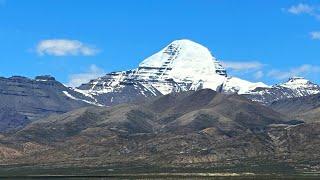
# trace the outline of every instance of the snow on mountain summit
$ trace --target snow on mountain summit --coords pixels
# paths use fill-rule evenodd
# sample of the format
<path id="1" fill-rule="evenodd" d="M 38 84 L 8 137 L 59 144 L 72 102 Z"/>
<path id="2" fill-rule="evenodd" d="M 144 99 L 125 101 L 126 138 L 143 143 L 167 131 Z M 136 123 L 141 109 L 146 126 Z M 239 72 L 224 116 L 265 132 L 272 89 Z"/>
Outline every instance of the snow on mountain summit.
<path id="1" fill-rule="evenodd" d="M 299 97 L 303 96 L 316 94 L 320 93 L 320 86 L 302 77 L 290 77 L 288 81 L 284 83 L 279 85 L 280 86 L 286 88 L 291 89 L 296 92 L 297 96 Z"/>
<path id="2" fill-rule="evenodd" d="M 189 40 L 176 40 L 171 43 L 163 49 L 157 53 L 151 56 L 140 63 L 138 69 L 137 74 L 140 78 L 147 79 L 158 79 L 156 80 L 172 79 L 177 82 L 188 82 L 195 83 L 202 82 L 203 88 L 208 88 L 215 89 L 224 82 L 226 75 L 227 77 L 226 71 L 216 59 L 210 52 L 207 48 L 199 44 Z"/>
<path id="3" fill-rule="evenodd" d="M 304 88 L 317 86 L 319 86 L 315 84 L 308 80 L 303 77 L 291 77 L 287 82 L 280 84 L 280 86 L 293 89 L 302 88 L 302 87 Z"/>
<path id="4" fill-rule="evenodd" d="M 139 67 L 160 67 L 164 65 L 168 60 L 173 62 L 173 66 L 177 68 L 181 67 L 187 67 L 189 70 L 194 64 L 201 65 L 198 63 L 203 63 L 199 69 L 206 71 L 210 70 L 210 68 L 214 67 L 214 63 L 215 59 L 207 48 L 195 42 L 189 40 L 183 39 L 185 40 L 176 40 L 171 43 L 163 49 L 157 53 L 142 61 L 139 65 Z"/>
<path id="5" fill-rule="evenodd" d="M 255 101 L 268 105 L 274 102 L 275 101 L 277 101 L 290 98 L 294 98 L 312 95 L 320 93 L 320 86 L 302 77 L 292 77 L 287 81 L 286 82 L 279 84 L 271 86 L 273 87 L 263 88 L 258 88 L 252 91 L 249 92 L 251 93 L 246 94 L 246 97 L 254 101 Z"/>

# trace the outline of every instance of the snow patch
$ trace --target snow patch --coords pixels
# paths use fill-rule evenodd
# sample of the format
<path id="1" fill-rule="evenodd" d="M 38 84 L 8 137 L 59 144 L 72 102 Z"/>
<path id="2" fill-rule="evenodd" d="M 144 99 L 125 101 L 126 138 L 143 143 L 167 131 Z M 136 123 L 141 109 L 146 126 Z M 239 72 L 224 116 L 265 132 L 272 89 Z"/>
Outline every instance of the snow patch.
<path id="1" fill-rule="evenodd" d="M 104 105 L 94 102 L 89 101 L 82 99 L 77 98 L 73 96 L 68 92 L 67 91 L 63 91 L 64 94 L 71 99 L 79 101 L 82 101 L 86 103 L 98 106 L 102 106 L 100 107 L 104 106 Z"/>
<path id="2" fill-rule="evenodd" d="M 251 92 L 253 90 L 259 87 L 268 88 L 269 88 L 269 86 L 261 82 L 254 83 L 244 80 L 241 79 L 236 77 L 231 77 L 227 79 L 223 86 L 223 92 L 230 93 L 247 94 Z"/>

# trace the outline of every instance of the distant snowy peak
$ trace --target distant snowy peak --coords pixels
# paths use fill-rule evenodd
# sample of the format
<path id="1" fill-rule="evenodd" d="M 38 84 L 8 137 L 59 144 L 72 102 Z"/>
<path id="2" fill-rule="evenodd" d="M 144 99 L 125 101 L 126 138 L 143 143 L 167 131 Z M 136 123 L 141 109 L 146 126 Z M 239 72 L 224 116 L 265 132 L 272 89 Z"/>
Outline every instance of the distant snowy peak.
<path id="1" fill-rule="evenodd" d="M 302 77 L 292 77 L 286 82 L 277 86 L 291 89 L 295 92 L 295 96 L 293 97 L 298 97 L 311 95 L 320 93 L 320 86 Z"/>
<path id="2" fill-rule="evenodd" d="M 317 84 L 313 83 L 310 81 L 302 77 L 291 77 L 293 78 L 288 78 L 290 79 L 286 82 L 278 85 L 280 86 L 292 89 L 307 88 L 314 88 L 314 87 L 318 88 L 319 86 Z"/>
<path id="3" fill-rule="evenodd" d="M 284 99 L 300 97 L 312 95 L 320 93 L 320 86 L 304 78 L 300 77 L 292 77 L 286 82 L 281 84 L 275 85 L 269 88 L 257 88 L 249 93 L 245 95 L 245 96 L 254 101 L 255 101 L 268 105 L 275 101 L 281 100 Z"/>

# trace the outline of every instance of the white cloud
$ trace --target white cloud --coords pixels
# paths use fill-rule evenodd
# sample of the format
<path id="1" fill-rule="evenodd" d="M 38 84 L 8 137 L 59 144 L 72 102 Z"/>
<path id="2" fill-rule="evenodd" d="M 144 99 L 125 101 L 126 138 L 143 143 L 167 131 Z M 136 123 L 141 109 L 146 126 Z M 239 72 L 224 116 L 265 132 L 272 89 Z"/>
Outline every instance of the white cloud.
<path id="1" fill-rule="evenodd" d="M 320 8 L 317 6 L 311 5 L 300 3 L 301 4 L 291 6 L 291 7 L 287 9 L 288 12 L 295 15 L 306 14 L 307 14 L 316 18 L 320 20 Z"/>
<path id="2" fill-rule="evenodd" d="M 245 71 L 261 69 L 264 65 L 262 63 L 255 61 L 237 62 L 239 61 L 224 61 L 222 62 L 221 62 L 223 66 L 227 69 L 230 69 L 236 71 Z"/>
<path id="3" fill-rule="evenodd" d="M 300 4 L 292 6 L 288 9 L 288 13 L 289 12 L 293 14 L 297 14 L 296 15 L 304 13 L 308 14 L 312 14 L 314 11 L 314 7 L 307 4 L 304 4 L 300 3 Z"/>
<path id="4" fill-rule="evenodd" d="M 263 71 L 260 70 L 260 71 L 255 72 L 254 74 L 254 78 L 257 79 L 261 79 L 264 75 Z"/>
<path id="5" fill-rule="evenodd" d="M 316 40 L 320 40 L 320 31 L 315 31 L 310 33 L 311 39 Z"/>
<path id="6" fill-rule="evenodd" d="M 92 66 L 91 64 L 87 72 L 77 74 L 73 74 L 69 76 L 69 81 L 66 85 L 70 87 L 77 87 L 84 83 L 86 83 L 93 79 L 103 76 L 105 74 L 104 70 L 100 68 L 93 64 Z"/>
<path id="7" fill-rule="evenodd" d="M 262 69 L 265 65 L 260 62 L 256 61 L 222 61 L 221 64 L 228 70 L 228 74 L 234 76 L 245 76 L 251 78 L 252 80 L 255 79 L 261 79 L 264 75 Z"/>
<path id="8" fill-rule="evenodd" d="M 314 17 L 318 20 L 320 20 L 320 6 L 312 5 L 311 5 L 300 3 L 301 4 L 291 6 L 290 8 L 286 9 L 288 12 L 295 15 L 306 14 L 310 16 Z M 310 32 L 311 39 L 318 40 L 320 40 L 320 32 L 314 31 L 315 32 Z"/>
<path id="9" fill-rule="evenodd" d="M 39 42 L 36 49 L 38 54 L 41 55 L 63 56 L 76 56 L 80 55 L 87 56 L 92 56 L 98 53 L 98 50 L 87 45 L 77 40 L 59 39 L 51 39 L 47 40 L 44 40 Z"/>
<path id="10" fill-rule="evenodd" d="M 302 76 L 306 77 L 307 76 L 311 76 L 320 73 L 320 66 L 316 66 L 308 64 L 305 64 L 298 67 L 292 68 L 287 71 L 285 71 L 275 70 L 275 69 L 268 72 L 267 76 L 271 77 L 278 80 L 282 80 L 287 79 L 293 76 Z"/>

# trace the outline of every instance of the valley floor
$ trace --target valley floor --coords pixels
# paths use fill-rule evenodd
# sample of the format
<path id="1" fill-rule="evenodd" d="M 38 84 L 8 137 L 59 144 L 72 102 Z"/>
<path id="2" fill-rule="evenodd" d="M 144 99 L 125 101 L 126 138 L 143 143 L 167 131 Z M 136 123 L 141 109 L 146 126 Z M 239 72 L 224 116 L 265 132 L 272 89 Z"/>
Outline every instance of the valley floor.
<path id="1" fill-rule="evenodd" d="M 314 172 L 306 172 L 302 169 L 298 169 L 292 165 L 277 163 L 271 164 L 262 164 L 253 166 L 251 165 L 238 165 L 219 167 L 195 167 L 197 168 L 191 167 L 160 167 L 141 165 L 137 166 L 133 165 L 121 166 L 92 167 L 54 166 L 43 166 L 21 165 L 1 166 L 0 171 L 0 178 L 35 179 L 41 179 L 45 178 L 56 179 L 110 179 L 108 178 L 116 179 L 183 179 L 187 178 L 206 179 L 210 178 L 219 179 L 320 179 L 320 172 L 312 171 Z"/>

